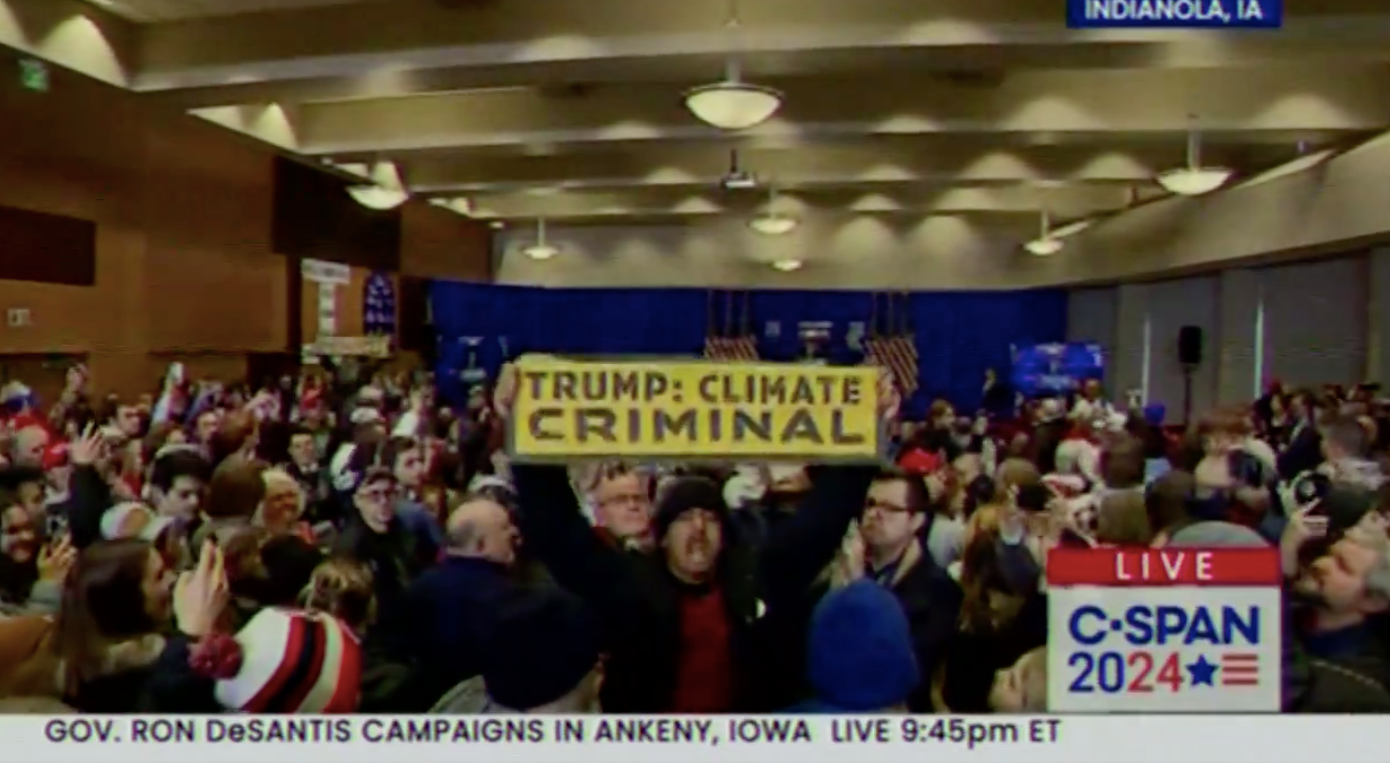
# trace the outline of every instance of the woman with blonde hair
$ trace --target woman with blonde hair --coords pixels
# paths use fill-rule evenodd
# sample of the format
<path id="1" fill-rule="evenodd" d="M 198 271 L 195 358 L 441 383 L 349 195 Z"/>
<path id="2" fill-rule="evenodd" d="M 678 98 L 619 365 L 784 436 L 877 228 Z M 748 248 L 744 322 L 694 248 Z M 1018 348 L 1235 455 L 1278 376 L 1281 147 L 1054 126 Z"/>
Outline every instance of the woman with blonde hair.
<path id="1" fill-rule="evenodd" d="M 302 591 L 300 602 L 303 608 L 311 612 L 319 612 L 333 616 L 348 626 L 360 636 L 375 622 L 377 613 L 371 570 L 364 565 L 346 558 L 334 558 L 323 562 L 313 571 L 308 584 Z"/>
<path id="2" fill-rule="evenodd" d="M 259 556 L 265 575 L 263 590 L 257 597 L 262 604 L 283 605 L 294 603 L 316 568 L 323 562 L 325 555 L 316 544 L 312 529 L 302 519 L 306 504 L 304 493 L 299 481 L 283 469 L 271 468 L 260 473 L 265 486 L 264 497 L 257 509 L 253 522 L 259 532 Z"/>

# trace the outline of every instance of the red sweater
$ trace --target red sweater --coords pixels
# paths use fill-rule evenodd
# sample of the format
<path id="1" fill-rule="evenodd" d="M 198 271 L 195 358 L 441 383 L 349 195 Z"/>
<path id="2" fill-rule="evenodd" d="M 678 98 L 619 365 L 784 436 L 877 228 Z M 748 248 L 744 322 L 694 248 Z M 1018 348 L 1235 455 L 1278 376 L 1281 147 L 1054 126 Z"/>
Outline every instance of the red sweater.
<path id="1" fill-rule="evenodd" d="M 696 714 L 722 713 L 732 709 L 733 666 L 730 645 L 731 628 L 723 594 L 717 587 L 705 591 L 689 591 L 683 595 L 680 604 L 680 660 L 678 664 L 672 711 L 677 713 Z"/>

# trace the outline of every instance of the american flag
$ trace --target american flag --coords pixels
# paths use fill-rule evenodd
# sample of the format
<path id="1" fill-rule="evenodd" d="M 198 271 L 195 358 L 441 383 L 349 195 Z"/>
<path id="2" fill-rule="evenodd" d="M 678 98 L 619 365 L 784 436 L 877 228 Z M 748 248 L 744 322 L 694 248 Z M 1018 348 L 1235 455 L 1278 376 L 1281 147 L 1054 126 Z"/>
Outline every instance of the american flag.
<path id="1" fill-rule="evenodd" d="M 751 321 L 749 301 L 746 293 L 741 299 L 735 294 L 710 292 L 708 326 L 703 355 L 705 359 L 717 361 L 758 361 L 759 357 L 757 338 L 750 332 Z M 718 319 L 716 304 L 722 300 L 724 309 L 722 325 Z M 742 315 L 735 315 L 735 311 L 741 311 Z"/>
<path id="2" fill-rule="evenodd" d="M 914 337 L 911 333 L 897 336 L 869 338 L 865 341 L 866 359 L 869 363 L 882 366 L 890 370 L 904 397 L 912 395 L 919 388 L 918 369 L 919 358 Z"/>
<path id="3" fill-rule="evenodd" d="M 757 361 L 759 357 L 756 338 L 749 336 L 730 337 L 726 336 L 708 336 L 705 341 L 704 351 L 703 355 L 705 359 L 720 361 Z"/>
<path id="4" fill-rule="evenodd" d="M 1252 653 L 1228 653 L 1221 656 L 1220 663 L 1220 683 L 1224 686 L 1257 686 L 1259 682 L 1259 655 Z"/>

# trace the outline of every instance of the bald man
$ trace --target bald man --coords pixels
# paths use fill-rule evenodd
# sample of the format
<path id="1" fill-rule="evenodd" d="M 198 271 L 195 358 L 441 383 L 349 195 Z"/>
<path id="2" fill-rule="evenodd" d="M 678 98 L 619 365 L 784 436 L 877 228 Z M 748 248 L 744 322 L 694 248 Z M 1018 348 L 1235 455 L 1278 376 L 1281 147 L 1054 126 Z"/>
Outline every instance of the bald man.
<path id="1" fill-rule="evenodd" d="M 36 424 L 32 424 L 23 427 L 15 432 L 11 452 L 12 463 L 17 466 L 41 468 L 44 452 L 50 441 L 48 433 L 44 428 Z"/>
<path id="2" fill-rule="evenodd" d="M 512 571 L 520 536 L 506 509 L 495 501 L 475 495 L 466 499 L 453 510 L 445 525 L 446 546 L 443 560 L 411 583 L 401 604 L 402 610 L 380 620 L 376 633 L 385 649 L 395 657 L 430 667 L 370 707 L 363 705 L 363 712 L 423 712 L 454 686 L 480 674 L 485 666 L 484 645 L 492 641 L 498 613 L 517 598 L 534 595 L 513 580 Z"/>
<path id="3" fill-rule="evenodd" d="M 446 553 L 449 557 L 481 559 L 507 568 L 514 563 L 520 535 L 505 507 L 488 498 L 476 497 L 459 504 L 449 516 L 445 527 Z"/>

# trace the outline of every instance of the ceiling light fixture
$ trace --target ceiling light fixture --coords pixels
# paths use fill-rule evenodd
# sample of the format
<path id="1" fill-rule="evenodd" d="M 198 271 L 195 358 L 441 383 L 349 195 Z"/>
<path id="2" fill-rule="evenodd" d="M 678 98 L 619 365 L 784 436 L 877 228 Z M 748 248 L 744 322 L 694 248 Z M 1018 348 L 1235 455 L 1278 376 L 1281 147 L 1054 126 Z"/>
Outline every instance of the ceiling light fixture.
<path id="1" fill-rule="evenodd" d="M 760 234 L 770 236 L 778 236 L 788 234 L 798 226 L 798 220 L 794 217 L 776 212 L 775 207 L 777 197 L 775 188 L 769 188 L 769 197 L 766 211 L 750 219 L 747 224 L 752 230 Z"/>
<path id="2" fill-rule="evenodd" d="M 1042 257 L 1050 256 L 1056 254 L 1062 250 L 1064 246 L 1063 242 L 1051 233 L 1050 226 L 1050 218 L 1047 211 L 1043 210 L 1041 214 L 1041 224 L 1039 237 L 1024 244 L 1024 248 L 1032 255 Z"/>
<path id="3" fill-rule="evenodd" d="M 746 83 L 731 77 L 723 81 L 694 88 L 684 94 L 684 105 L 696 118 L 719 129 L 730 131 L 746 130 L 767 121 L 779 110 L 783 102 L 783 95 L 775 89 Z"/>
<path id="4" fill-rule="evenodd" d="M 743 81 L 737 56 L 730 55 L 726 63 L 725 78 L 719 82 L 690 89 L 684 95 L 683 100 L 686 107 L 695 117 L 719 129 L 732 131 L 745 130 L 760 124 L 773 116 L 782 107 L 783 97 L 781 92 L 772 88 L 750 84 Z M 737 8 L 731 7 L 726 29 L 733 38 L 738 32 Z M 731 47 L 738 47 L 736 38 Z"/>
<path id="5" fill-rule="evenodd" d="M 1201 196 L 1216 190 L 1225 184 L 1234 174 L 1233 170 L 1227 168 L 1200 165 L 1200 134 L 1194 129 L 1189 131 L 1187 146 L 1187 166 L 1163 172 L 1157 176 L 1157 180 L 1164 189 L 1176 195 L 1185 196 Z"/>
<path id="6" fill-rule="evenodd" d="M 523 254 L 532 260 L 541 261 L 550 260 L 559 254 L 559 248 L 550 244 L 546 241 L 546 224 L 544 219 L 537 219 L 536 241 L 522 249 Z"/>
<path id="7" fill-rule="evenodd" d="M 772 267 L 777 270 L 783 272 L 793 272 L 801 269 L 805 263 L 801 260 L 792 258 L 777 259 L 772 263 Z"/>
<path id="8" fill-rule="evenodd" d="M 446 209 L 460 215 L 467 216 L 472 216 L 473 208 L 471 200 L 465 197 L 457 197 L 455 198 L 432 198 L 428 201 L 431 205 Z"/>
<path id="9" fill-rule="evenodd" d="M 405 189 L 398 169 L 392 162 L 380 161 L 372 167 L 370 175 L 371 184 L 350 186 L 346 190 L 358 204 L 369 209 L 383 211 L 393 209 L 400 206 L 408 200 L 409 194 Z"/>

